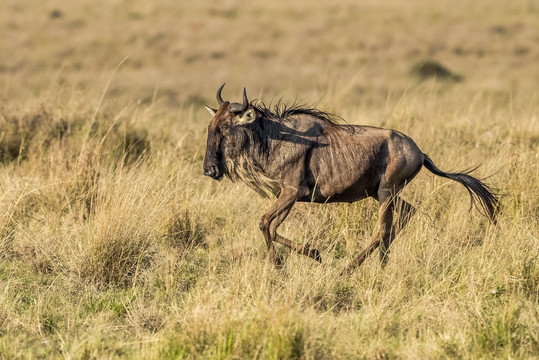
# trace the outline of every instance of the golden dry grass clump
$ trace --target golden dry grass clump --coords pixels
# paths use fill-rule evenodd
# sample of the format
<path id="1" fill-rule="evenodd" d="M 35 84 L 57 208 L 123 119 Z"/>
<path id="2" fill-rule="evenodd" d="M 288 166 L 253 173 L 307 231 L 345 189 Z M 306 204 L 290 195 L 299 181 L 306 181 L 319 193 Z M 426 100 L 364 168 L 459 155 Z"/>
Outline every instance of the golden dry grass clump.
<path id="1" fill-rule="evenodd" d="M 538 112 L 539 6 L 527 0 L 487 1 L 327 2 L 243 2 L 97 1 L 6 1 L 0 2 L 0 270 L 0 358 L 190 358 L 236 359 L 243 358 L 299 359 L 538 358 L 539 342 L 539 127 Z M 238 183 L 214 182 L 201 176 L 208 116 L 201 104 L 214 105 L 215 89 L 226 80 L 225 99 L 238 100 L 245 85 L 251 98 L 315 103 L 353 123 L 390 127 L 405 132 L 444 170 L 460 170 L 479 164 L 478 178 L 494 174 L 488 181 L 501 191 L 503 210 L 495 227 L 476 212 L 469 213 L 469 196 L 461 186 L 423 171 L 402 193 L 420 211 L 393 245 L 389 265 L 382 270 L 375 255 L 350 277 L 338 277 L 340 271 L 368 242 L 377 220 L 376 202 L 368 200 L 355 204 L 297 205 L 281 229 L 286 236 L 321 249 L 323 265 L 278 248 L 285 259 L 283 270 L 276 270 L 266 258 L 265 246 L 257 224 L 268 202 Z"/>

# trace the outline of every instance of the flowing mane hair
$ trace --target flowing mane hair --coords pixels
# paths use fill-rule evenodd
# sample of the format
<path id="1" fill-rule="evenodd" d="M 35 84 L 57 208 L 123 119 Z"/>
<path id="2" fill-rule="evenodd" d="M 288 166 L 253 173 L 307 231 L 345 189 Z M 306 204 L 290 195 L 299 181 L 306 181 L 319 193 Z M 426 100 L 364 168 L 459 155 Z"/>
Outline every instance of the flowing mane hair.
<path id="1" fill-rule="evenodd" d="M 315 108 L 317 104 L 311 105 L 305 105 L 295 100 L 291 105 L 284 104 L 280 99 L 275 105 L 271 104 L 267 105 L 261 100 L 255 100 L 250 103 L 258 112 L 262 113 L 265 117 L 277 120 L 281 120 L 294 115 L 306 115 L 315 117 L 323 121 L 329 125 L 342 128 L 346 128 L 350 125 L 340 123 L 343 119 L 339 116 Z"/>

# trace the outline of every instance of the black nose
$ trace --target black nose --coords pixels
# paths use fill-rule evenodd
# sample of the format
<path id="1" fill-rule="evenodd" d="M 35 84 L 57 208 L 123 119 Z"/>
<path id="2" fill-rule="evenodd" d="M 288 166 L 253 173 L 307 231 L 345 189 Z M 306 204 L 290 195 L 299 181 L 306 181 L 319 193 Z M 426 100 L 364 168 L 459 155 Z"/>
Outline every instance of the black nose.
<path id="1" fill-rule="evenodd" d="M 216 165 L 211 165 L 211 166 L 205 169 L 203 174 L 206 176 L 208 176 L 215 179 L 216 178 L 218 177 L 218 170 Z"/>

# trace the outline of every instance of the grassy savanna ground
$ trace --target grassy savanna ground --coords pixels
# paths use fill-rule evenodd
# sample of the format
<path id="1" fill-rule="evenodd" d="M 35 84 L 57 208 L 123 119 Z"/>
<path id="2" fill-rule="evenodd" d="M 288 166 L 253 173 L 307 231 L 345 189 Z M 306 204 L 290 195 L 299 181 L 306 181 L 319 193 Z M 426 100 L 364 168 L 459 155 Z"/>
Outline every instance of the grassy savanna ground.
<path id="1" fill-rule="evenodd" d="M 164 1 L 3 1 L 0 7 L 0 358 L 235 358 L 306 359 L 537 358 L 539 353 L 539 166 L 539 3 L 532 1 L 343 1 L 336 5 L 318 2 Z M 367 244 L 377 221 L 377 204 L 373 199 L 354 204 L 313 205 L 297 204 L 280 232 L 298 242 L 309 242 L 322 251 L 323 265 L 280 248 L 285 268 L 276 271 L 269 262 L 257 222 L 269 203 L 241 184 L 211 181 L 201 175 L 208 115 L 201 104 L 215 105 L 215 89 L 226 80 L 225 99 L 240 100 L 242 86 L 247 86 L 249 97 L 292 102 L 297 98 L 344 117 L 348 122 L 395 128 L 409 134 L 442 170 L 459 170 L 482 164 L 475 174 L 488 179 L 502 194 L 503 210 L 495 227 L 476 212 L 469 213 L 469 198 L 464 188 L 423 170 L 402 194 L 420 210 L 407 229 L 395 241 L 388 266 L 382 270 L 376 253 L 350 277 L 336 276 L 353 256 Z M 461 80 L 413 72 L 425 60 L 437 61 Z"/>

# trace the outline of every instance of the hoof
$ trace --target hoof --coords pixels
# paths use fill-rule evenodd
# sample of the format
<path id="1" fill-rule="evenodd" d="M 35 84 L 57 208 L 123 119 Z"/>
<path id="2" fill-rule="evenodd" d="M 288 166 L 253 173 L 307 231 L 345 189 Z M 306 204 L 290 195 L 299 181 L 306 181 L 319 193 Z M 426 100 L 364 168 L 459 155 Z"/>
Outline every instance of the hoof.
<path id="1" fill-rule="evenodd" d="M 340 277 L 344 277 L 349 276 L 353 273 L 356 268 L 357 267 L 352 264 L 352 265 L 349 264 L 343 269 L 339 275 Z"/>
<path id="2" fill-rule="evenodd" d="M 305 244 L 302 252 L 303 254 L 311 258 L 320 263 L 322 263 L 322 259 L 320 255 L 320 252 L 316 249 L 311 249 L 309 245 L 307 244 Z"/>
<path id="3" fill-rule="evenodd" d="M 322 259 L 320 255 L 320 252 L 316 249 L 311 249 L 309 252 L 309 256 L 315 260 L 316 261 L 320 263 L 322 263 Z"/>
<path id="4" fill-rule="evenodd" d="M 275 267 L 275 268 L 280 269 L 283 267 L 281 258 L 276 254 L 272 255 L 274 256 L 270 256 L 270 260 L 271 260 Z"/>
<path id="5" fill-rule="evenodd" d="M 389 258 L 389 251 L 388 251 L 384 253 L 381 252 L 380 255 L 380 261 L 381 267 L 383 270 L 386 266 L 388 262 Z"/>

